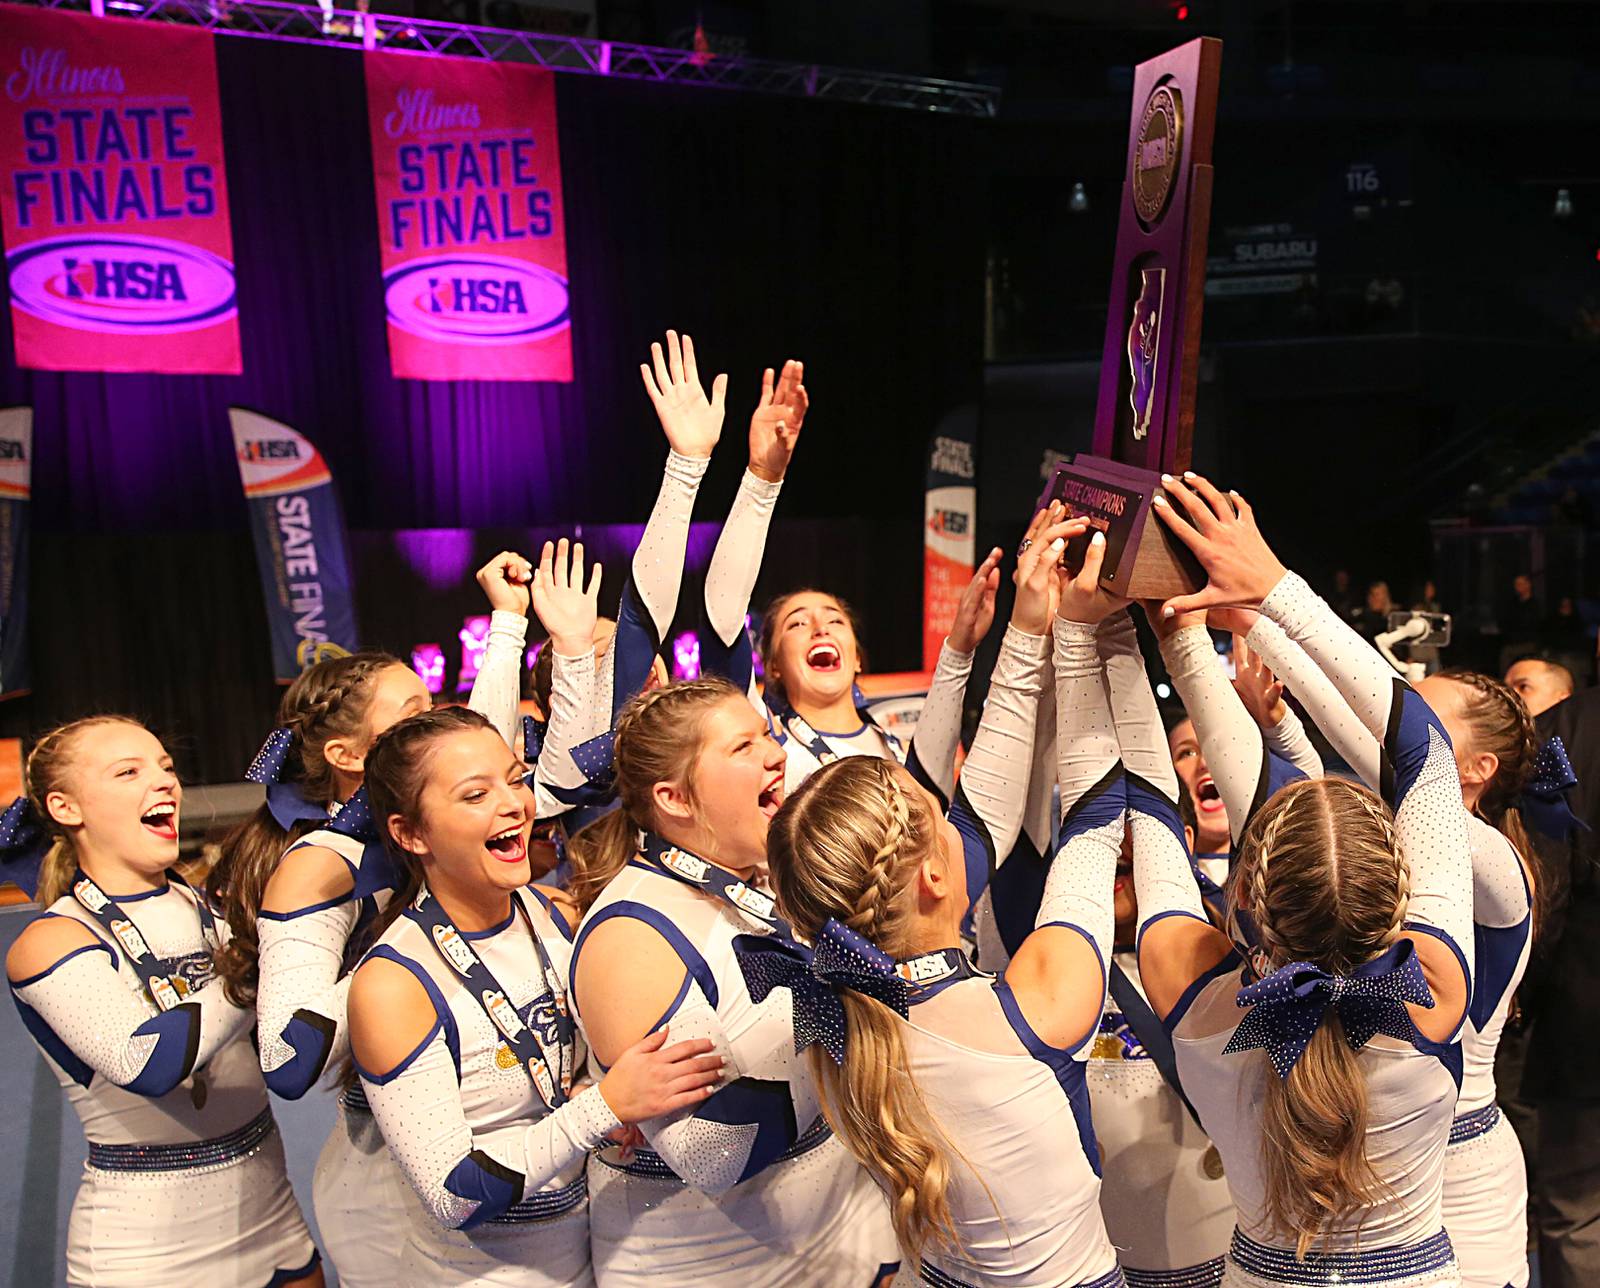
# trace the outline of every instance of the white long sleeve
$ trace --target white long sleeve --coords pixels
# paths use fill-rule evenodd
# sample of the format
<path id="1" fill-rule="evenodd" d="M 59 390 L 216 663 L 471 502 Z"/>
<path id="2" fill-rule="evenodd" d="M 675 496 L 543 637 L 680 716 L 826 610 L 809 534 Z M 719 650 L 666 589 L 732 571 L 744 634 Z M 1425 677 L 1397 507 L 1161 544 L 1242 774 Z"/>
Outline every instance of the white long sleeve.
<path id="1" fill-rule="evenodd" d="M 558 816 L 572 807 L 560 797 L 582 786 L 586 778 L 572 760 L 572 749 L 609 728 L 609 713 L 602 723 L 595 697 L 597 677 L 593 650 L 571 657 L 556 653 L 552 655 L 552 681 L 549 719 L 534 776 L 536 817 L 542 820 Z"/>
<path id="2" fill-rule="evenodd" d="M 1267 747 L 1270 753 L 1289 763 L 1306 778 L 1319 778 L 1323 776 L 1324 766 L 1297 713 L 1285 704 L 1283 717 L 1277 724 L 1263 730 Z"/>
<path id="3" fill-rule="evenodd" d="M 100 944 L 73 951 L 43 974 L 12 986 L 13 994 L 43 1022 L 76 1058 L 105 1079 L 136 1094 L 153 1097 L 166 1095 L 208 1062 L 219 1049 L 246 1033 L 255 1013 L 227 1002 L 220 979 L 213 980 L 164 1013 L 133 993 L 113 963 L 110 950 Z"/>
<path id="4" fill-rule="evenodd" d="M 360 903 L 351 898 L 328 905 L 320 905 L 290 914 L 261 913 L 258 919 L 259 971 L 256 1006 L 260 1064 L 269 1087 L 280 1096 L 293 1099 L 305 1094 L 327 1068 L 336 1063 L 349 1049 L 346 1013 L 350 976 L 341 977 L 347 943 L 359 919 Z"/>
<path id="5" fill-rule="evenodd" d="M 435 1220 L 447 1228 L 469 1228 L 494 1217 L 543 1186 L 590 1151 L 604 1144 L 606 1135 L 620 1126 L 596 1085 L 578 1091 L 569 1102 L 532 1123 L 518 1135 L 497 1131 L 491 1143 L 476 1139 L 463 1111 L 459 1081 L 443 1033 L 435 1030 L 423 1049 L 394 1073 L 378 1080 L 362 1072 L 362 1084 L 383 1138 L 412 1187 Z"/>
<path id="6" fill-rule="evenodd" d="M 1288 691 L 1292 692 L 1339 755 L 1363 781 L 1376 790 L 1379 785 L 1380 746 L 1377 740 L 1317 664 L 1271 618 L 1259 614 L 1245 642 L 1263 658 Z"/>
<path id="7" fill-rule="evenodd" d="M 670 450 L 658 496 L 632 559 L 630 576 L 624 589 L 617 630 L 600 671 L 596 691 L 596 709 L 603 730 L 611 727 L 616 698 L 627 699 L 642 684 L 648 669 L 648 660 L 669 628 L 677 609 L 694 503 L 710 458 L 687 457 Z M 629 598 L 635 599 L 644 619 L 632 621 Z M 623 668 L 621 693 L 617 688 L 618 666 Z"/>
<path id="8" fill-rule="evenodd" d="M 1471 989 L 1473 932 L 1471 843 L 1456 764 L 1446 730 L 1422 698 L 1297 575 L 1288 572 L 1264 599 L 1260 612 L 1276 621 L 1328 677 L 1373 737 L 1382 741 L 1381 792 L 1394 808 L 1396 837 L 1411 873 L 1410 922 L 1433 928 L 1455 948 Z"/>
<path id="9" fill-rule="evenodd" d="M 638 1125 L 652 1148 L 675 1174 L 698 1190 L 716 1197 L 726 1192 L 742 1179 L 749 1152 L 725 1147 L 727 1128 L 718 1123 L 703 1129 L 696 1109 L 685 1109 L 671 1115 L 645 1121 Z M 721 1087 L 725 1088 L 743 1077 L 746 1072 L 718 1015 L 697 984 L 691 979 L 684 1001 L 671 1016 L 672 1040 L 678 1042 L 705 1039 L 714 1045 L 708 1054 L 724 1059 Z"/>
<path id="10" fill-rule="evenodd" d="M 1049 664 L 1050 636 L 1032 636 L 1008 625 L 992 677 L 988 699 L 948 814 L 965 842 L 969 908 L 980 896 L 999 857 L 1009 853 L 1021 829 L 1028 788 L 1028 770 L 1033 757 L 1034 737 Z"/>
<path id="11" fill-rule="evenodd" d="M 1226 807 L 1232 838 L 1237 845 L 1254 807 L 1259 807 L 1258 793 L 1266 781 L 1267 751 L 1264 735 L 1249 714 L 1224 672 L 1208 631 L 1202 626 L 1190 626 L 1173 633 L 1162 642 L 1162 653 L 1173 682 L 1196 731 L 1209 770 Z"/>
<path id="12" fill-rule="evenodd" d="M 1113 883 L 1126 823 L 1126 785 L 1106 681 L 1093 626 L 1057 618 L 1053 628 L 1056 705 L 1057 774 L 1064 816 L 1058 845 L 1049 869 L 1035 926 L 1071 925 L 1085 935 L 1098 953 L 1104 979 L 1114 931 Z"/>
<path id="13" fill-rule="evenodd" d="M 960 741 L 965 696 L 975 654 L 958 652 L 947 640 L 942 646 L 909 750 L 907 764 L 912 773 L 947 801 L 952 799 L 956 783 L 955 757 Z"/>
<path id="14" fill-rule="evenodd" d="M 708 624 L 725 646 L 731 646 L 745 626 L 745 619 L 762 562 L 770 522 L 783 482 L 767 482 L 746 469 L 713 553 L 705 581 L 705 605 Z"/>
<path id="15" fill-rule="evenodd" d="M 519 712 L 528 620 L 525 615 L 496 609 L 492 614 L 486 650 L 469 696 L 468 707 L 487 717 L 513 750 L 521 752 Z"/>

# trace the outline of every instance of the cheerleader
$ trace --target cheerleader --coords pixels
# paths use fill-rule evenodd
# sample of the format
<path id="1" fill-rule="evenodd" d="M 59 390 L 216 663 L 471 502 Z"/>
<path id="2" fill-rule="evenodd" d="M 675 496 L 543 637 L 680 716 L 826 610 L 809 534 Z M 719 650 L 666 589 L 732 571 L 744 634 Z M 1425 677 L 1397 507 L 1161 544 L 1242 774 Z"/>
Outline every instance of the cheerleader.
<path id="1" fill-rule="evenodd" d="M 590 1220 L 596 1279 L 603 1288 L 661 1282 L 768 1286 L 821 1283 L 871 1287 L 894 1266 L 894 1243 L 880 1197 L 823 1123 L 810 1080 L 796 1061 L 790 1009 L 781 998 L 758 1003 L 750 996 L 732 953 L 735 936 L 775 932 L 772 900 L 753 886 L 765 862 L 767 824 L 783 799 L 783 754 L 743 692 L 720 676 L 670 685 L 642 695 L 624 709 L 616 734 L 616 791 L 622 806 L 573 838 L 574 896 L 587 911 L 573 947 L 573 994 L 583 1031 L 602 1067 L 663 1022 L 682 1036 L 710 1039 L 727 1064 L 723 1086 L 698 1111 L 654 1118 L 640 1124 L 647 1146 L 629 1159 L 609 1150 L 590 1162 Z"/>
<path id="2" fill-rule="evenodd" d="M 371 941 L 373 921 L 389 901 L 394 874 L 360 790 L 366 746 L 400 718 L 427 710 L 431 701 L 416 676 L 391 657 L 325 662 L 326 674 L 307 673 L 285 697 L 285 734 L 275 734 L 253 771 L 255 777 L 283 778 L 284 761 L 299 748 L 299 769 L 269 787 L 268 812 L 294 792 L 323 825 L 290 841 L 267 881 L 256 926 L 260 945 L 256 998 L 262 1067 L 272 1091 L 291 1100 L 306 1094 L 328 1068 L 341 1066 L 348 1050 L 345 1011 L 352 965 Z M 484 711 L 509 744 L 518 729 L 516 698 L 530 594 L 556 644 L 557 697 L 540 774 L 568 761 L 568 748 L 587 732 L 593 685 L 593 658 L 586 646 L 600 584 L 597 567 L 585 592 L 581 544 L 570 555 L 563 539 L 558 557 L 548 542 L 538 570 L 514 552 L 499 552 L 476 575 L 491 604 L 491 637 L 468 705 Z M 342 1282 L 355 1288 L 392 1282 L 396 1257 L 415 1214 L 409 1187 L 392 1161 L 357 1085 L 351 1082 L 340 1097 L 340 1116 L 318 1160 L 312 1192 L 320 1226 Z M 231 907 L 240 907 L 244 885 L 224 869 Z M 536 795 L 549 797 L 541 777 L 535 776 Z"/>
<path id="3" fill-rule="evenodd" d="M 592 1283 L 585 1195 L 585 1156 L 624 1124 L 703 1103 L 722 1063 L 703 1040 L 666 1046 L 663 1027 L 630 1047 L 598 1085 L 579 1085 L 585 1056 L 572 1021 L 564 984 L 570 929 L 555 896 L 528 884 L 527 838 L 534 803 L 521 762 L 486 718 L 469 709 L 442 708 L 399 723 L 378 739 L 367 759 L 368 796 L 400 875 L 378 941 L 355 972 L 348 1002 L 352 1053 L 368 1103 L 392 1154 L 427 1214 L 410 1222 L 393 1281 L 411 1285 L 515 1285 L 521 1288 L 571 1288 Z"/>
<path id="4" fill-rule="evenodd" d="M 1444 729 L 1428 706 L 1297 577 L 1286 573 L 1258 534 L 1248 505 L 1195 476 L 1166 480 L 1155 509 L 1205 567 L 1211 581 L 1202 593 L 1169 603 L 1158 620 L 1169 624 L 1180 610 L 1219 604 L 1258 606 L 1312 657 L 1383 748 L 1393 813 L 1367 790 L 1334 778 L 1296 782 L 1266 801 L 1242 836 L 1230 885 L 1230 919 L 1253 929 L 1247 969 L 1228 940 L 1205 921 L 1180 846 L 1135 846 L 1141 977 L 1154 1008 L 1172 1030 L 1179 1076 L 1222 1157 L 1238 1216 L 1224 1284 L 1377 1283 L 1456 1284 L 1460 1277 L 1441 1215 L 1445 1147 L 1461 1069 L 1458 1038 L 1471 992 L 1471 867 L 1467 820 Z"/>
<path id="5" fill-rule="evenodd" d="M 141 724 L 122 717 L 92 717 L 50 731 L 37 742 L 26 763 L 27 792 L 0 819 L 0 838 L 12 859 L 31 860 L 44 913 L 23 931 L 7 956 L 7 974 L 19 1013 L 82 1122 L 90 1153 L 68 1226 L 67 1283 L 97 1288 L 202 1281 L 244 1285 L 322 1285 L 320 1263 L 285 1175 L 283 1151 L 249 1036 L 254 1012 L 233 1002 L 213 974 L 213 953 L 228 937 L 207 903 L 176 874 L 181 787 L 165 749 Z"/>
<path id="6" fill-rule="evenodd" d="M 789 988 L 802 1037 L 820 1046 L 810 1057 L 830 1119 L 887 1194 L 901 1245 L 920 1282 L 933 1285 L 1110 1285 L 1124 1282 L 1100 1214 L 1097 1151 L 1085 1092 L 1084 1063 L 1100 1018 L 1111 929 L 1112 875 L 1123 830 L 1127 791 L 1093 623 L 1119 606 L 1096 586 L 1104 540 L 1097 535 L 1081 575 L 1061 590 L 1054 654 L 1060 785 L 1067 816 L 1034 929 L 999 979 L 975 970 L 959 946 L 960 924 L 976 891 L 963 860 L 964 838 L 904 771 L 879 759 L 849 758 L 815 773 L 771 824 L 770 862 L 780 907 L 813 950 L 763 941 L 743 946 L 745 971 L 767 987 Z M 1022 556 L 1016 609 L 1006 647 L 1025 635 L 1042 663 L 1051 622 L 1050 589 L 1061 538 Z M 1073 536 L 1082 526 L 1048 528 L 1047 537 Z M 997 674 L 990 705 L 1009 697 Z M 1037 680 L 1021 707 L 1037 710 Z M 963 781 L 980 754 L 976 742 Z"/>
<path id="7" fill-rule="evenodd" d="M 1450 737 L 1465 806 L 1469 809 L 1473 881 L 1474 991 L 1461 1043 L 1463 1067 L 1460 1093 L 1445 1159 L 1444 1218 L 1466 1284 L 1478 1288 L 1522 1288 L 1529 1276 L 1526 1248 L 1526 1169 L 1520 1146 L 1495 1103 L 1494 1062 L 1499 1039 L 1530 954 L 1533 920 L 1531 880 L 1520 803 L 1538 754 L 1531 722 L 1517 696 L 1491 677 L 1455 670 L 1427 678 L 1416 686 Z M 1352 768 L 1372 787 L 1382 786 L 1379 745 L 1315 665 L 1276 624 L 1264 616 L 1248 628 L 1255 650 L 1291 682 L 1300 700 Z"/>

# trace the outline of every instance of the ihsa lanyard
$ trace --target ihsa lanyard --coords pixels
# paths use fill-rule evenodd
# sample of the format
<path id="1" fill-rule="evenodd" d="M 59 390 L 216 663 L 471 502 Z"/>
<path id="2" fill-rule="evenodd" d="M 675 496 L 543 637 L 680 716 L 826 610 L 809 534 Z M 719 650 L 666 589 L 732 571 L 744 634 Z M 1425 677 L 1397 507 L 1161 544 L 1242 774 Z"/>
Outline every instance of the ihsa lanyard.
<path id="1" fill-rule="evenodd" d="M 528 1007 L 532 1027 L 524 1023 L 510 997 L 474 949 L 470 940 L 455 928 L 437 899 L 424 886 L 419 890 L 409 914 L 424 929 L 442 958 L 464 981 L 468 991 L 502 1037 L 496 1060 L 501 1067 L 523 1066 L 546 1105 L 553 1110 L 565 1103 L 571 1095 L 576 1027 L 559 984 L 559 978 L 519 892 L 513 895 L 513 907 L 527 924 L 539 962 L 544 990 Z"/>

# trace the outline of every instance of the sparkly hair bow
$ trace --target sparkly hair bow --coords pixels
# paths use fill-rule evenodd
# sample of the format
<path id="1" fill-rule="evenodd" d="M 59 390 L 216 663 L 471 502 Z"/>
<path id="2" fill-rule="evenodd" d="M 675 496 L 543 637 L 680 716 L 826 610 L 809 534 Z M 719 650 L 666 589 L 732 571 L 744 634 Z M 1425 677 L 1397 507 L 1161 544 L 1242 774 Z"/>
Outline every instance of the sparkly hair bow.
<path id="1" fill-rule="evenodd" d="M 735 952 L 753 1000 L 759 1003 L 775 988 L 787 988 L 792 992 L 796 1054 L 819 1042 L 838 1065 L 844 1060 L 846 1021 L 838 990 L 848 988 L 875 999 L 904 1017 L 908 1015 L 908 983 L 897 973 L 894 960 L 857 933 L 831 917 L 822 928 L 814 950 L 782 936 L 740 935 L 734 941 Z"/>
<path id="2" fill-rule="evenodd" d="M 55 841 L 48 828 L 28 797 L 24 795 L 16 798 L 0 815 L 0 880 L 12 881 L 31 897 L 36 893 L 42 861 Z"/>
<path id="3" fill-rule="evenodd" d="M 329 830 L 361 842 L 363 850 L 355 875 L 353 895 L 358 899 L 382 890 L 393 889 L 398 885 L 398 875 L 371 809 L 367 788 L 363 786 L 351 796 L 328 825 Z"/>
<path id="4" fill-rule="evenodd" d="M 300 783 L 282 781 L 283 770 L 294 743 L 294 730 L 280 725 L 270 733 L 245 772 L 245 780 L 266 786 L 266 804 L 275 822 L 286 831 L 290 831 L 301 821 L 327 818 L 327 812 L 323 806 L 307 799 Z"/>
<path id="5" fill-rule="evenodd" d="M 1567 797 L 1578 781 L 1574 773 L 1563 742 L 1559 735 L 1552 735 L 1543 745 L 1535 759 L 1532 776 L 1517 800 L 1518 807 L 1529 824 L 1542 833 L 1556 840 L 1565 840 L 1574 829 L 1589 830 L 1587 824 L 1573 814 Z"/>
<path id="6" fill-rule="evenodd" d="M 546 722 L 539 721 L 530 715 L 524 715 L 521 720 L 523 739 L 523 759 L 530 766 L 536 764 L 540 756 L 547 727 Z"/>
<path id="7" fill-rule="evenodd" d="M 1358 1051 L 1378 1032 L 1411 1043 L 1421 1038 L 1404 1004 L 1408 1002 L 1431 1009 L 1434 1000 L 1410 940 L 1401 940 L 1380 956 L 1355 968 L 1348 976 L 1334 975 L 1309 962 L 1292 962 L 1238 991 L 1237 1005 L 1251 1008 L 1223 1049 L 1224 1055 L 1265 1048 L 1279 1077 L 1286 1078 L 1305 1051 L 1330 1005 L 1338 1013 L 1350 1048 Z"/>
<path id="8" fill-rule="evenodd" d="M 615 801 L 614 772 L 615 731 L 609 730 L 572 748 L 570 755 L 575 767 L 584 775 L 585 783 L 569 788 L 547 783 L 548 789 L 554 797 L 569 806 L 582 810 L 599 810 Z M 533 781 L 531 775 L 524 778 L 531 786 Z"/>

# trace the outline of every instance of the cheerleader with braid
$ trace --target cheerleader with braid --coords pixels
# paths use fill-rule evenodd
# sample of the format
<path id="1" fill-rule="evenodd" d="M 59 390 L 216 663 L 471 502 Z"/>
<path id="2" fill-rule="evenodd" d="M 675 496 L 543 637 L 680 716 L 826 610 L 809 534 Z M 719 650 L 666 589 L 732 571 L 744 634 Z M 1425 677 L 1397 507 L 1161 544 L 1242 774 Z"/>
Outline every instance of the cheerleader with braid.
<path id="1" fill-rule="evenodd" d="M 1098 1160 L 1084 1081 L 1086 1050 L 1098 1027 L 1110 941 L 1112 879 L 1128 800 L 1094 623 L 1121 606 L 1097 587 L 1105 541 L 1096 536 L 1081 574 L 1056 592 L 1055 558 L 1082 522 L 1048 527 L 1019 558 L 1017 604 L 1008 638 L 1031 636 L 1042 655 L 1053 622 L 1058 768 L 1066 817 L 1034 929 L 998 979 L 974 968 L 960 946 L 960 925 L 979 889 L 969 875 L 962 832 L 904 770 L 879 758 L 848 758 L 816 772 L 774 819 L 768 851 L 780 908 L 809 947 L 745 955 L 750 977 L 788 990 L 829 1120 L 885 1192 L 907 1266 L 901 1280 L 939 1286 L 1117 1285 L 1124 1282 L 1099 1212 Z M 1032 747 L 1032 728 L 1015 728 L 1024 764 Z"/>
<path id="2" fill-rule="evenodd" d="M 102 716 L 77 721 L 49 732 L 35 744 L 26 765 L 27 793 L 0 816 L 7 876 L 34 893 L 45 911 L 21 933 L 7 956 L 7 975 L 19 1013 L 82 1122 L 90 1153 L 68 1227 L 66 1282 L 95 1288 L 193 1282 L 321 1286 L 318 1258 L 286 1178 L 283 1153 L 250 1037 L 254 1016 L 213 973 L 213 953 L 228 946 L 228 928 L 175 871 L 182 789 L 164 747 L 144 726 L 124 717 Z"/>
<path id="3" fill-rule="evenodd" d="M 1304 780 L 1279 790 L 1256 811 L 1240 840 L 1229 888 L 1229 917 L 1250 955 L 1249 963 L 1204 919 L 1187 866 L 1167 846 L 1135 849 L 1141 977 L 1153 1007 L 1172 1031 L 1179 1075 L 1222 1159 L 1238 1216 L 1223 1283 L 1245 1285 L 1348 1283 L 1457 1284 L 1461 1277 L 1441 1218 L 1445 1151 L 1461 1070 L 1459 1039 L 1472 989 L 1472 883 L 1468 823 L 1447 734 L 1435 713 L 1297 577 L 1284 571 L 1257 531 L 1248 504 L 1193 475 L 1167 479 L 1155 509 L 1209 573 L 1205 591 L 1170 602 L 1156 620 L 1170 624 L 1181 612 L 1218 605 L 1258 608 L 1306 652 L 1383 749 L 1382 796 L 1336 778 Z"/>

